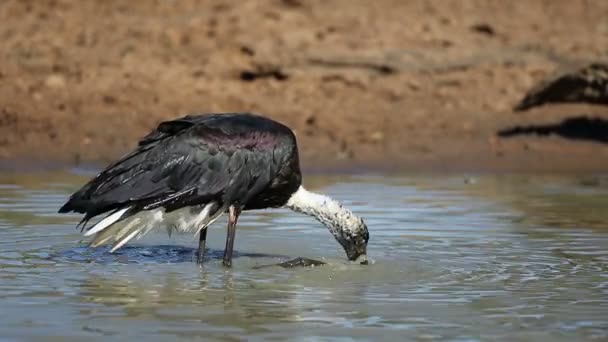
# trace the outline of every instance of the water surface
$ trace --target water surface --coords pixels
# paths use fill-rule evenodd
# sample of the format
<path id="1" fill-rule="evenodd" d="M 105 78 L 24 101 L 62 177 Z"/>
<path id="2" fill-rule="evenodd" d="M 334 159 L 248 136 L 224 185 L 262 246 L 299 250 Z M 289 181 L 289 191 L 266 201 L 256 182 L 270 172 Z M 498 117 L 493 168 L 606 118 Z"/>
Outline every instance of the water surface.
<path id="1" fill-rule="evenodd" d="M 162 231 L 151 234 L 110 255 L 107 248 L 89 249 L 75 227 L 78 216 L 55 214 L 59 206 L 90 174 L 73 169 L 70 173 L 0 174 L 0 341 L 142 340 L 151 341 L 186 340 L 337 340 L 450 340 L 457 341 L 502 340 L 506 341 L 608 340 L 608 178 L 601 175 L 572 177 L 542 176 L 441 175 L 369 176 L 307 176 L 306 186 L 338 198 L 365 218 L 370 230 L 370 266 L 351 265 L 327 230 L 311 218 L 284 210 L 245 212 L 238 224 L 233 269 L 226 270 L 220 265 L 225 236 L 225 220 L 218 220 L 209 233 L 209 259 L 201 269 L 193 261 L 197 241 L 193 236 L 175 235 L 170 238 Z M 258 266 L 280 262 L 300 256 L 323 260 L 328 265 L 309 268 L 285 269 L 277 267 L 254 269 Z"/>

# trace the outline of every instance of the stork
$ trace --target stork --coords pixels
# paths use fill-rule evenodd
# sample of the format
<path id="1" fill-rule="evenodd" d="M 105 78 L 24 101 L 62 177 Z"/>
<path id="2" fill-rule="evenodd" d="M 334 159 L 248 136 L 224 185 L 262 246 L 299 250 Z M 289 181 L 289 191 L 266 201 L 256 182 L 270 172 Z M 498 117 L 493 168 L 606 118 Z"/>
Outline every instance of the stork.
<path id="1" fill-rule="evenodd" d="M 78 225 L 85 236 L 92 236 L 89 246 L 95 247 L 112 242 L 111 253 L 133 239 L 139 238 L 154 229 L 166 229 L 171 232 L 199 234 L 197 263 L 203 264 L 208 226 L 224 213 L 228 213 L 227 236 L 222 264 L 228 267 L 232 266 L 232 257 L 237 221 L 242 212 L 248 210 L 285 207 L 313 217 L 326 226 L 345 251 L 349 260 L 366 264 L 369 233 L 363 220 L 336 201 L 326 196 L 308 191 L 303 187 L 295 135 L 290 128 L 278 122 L 256 114 L 246 113 L 213 113 L 186 116 L 161 123 L 140 141 L 133 151 L 107 167 L 72 195 L 60 209 L 60 213 L 77 212 L 85 215 Z M 105 214 L 106 216 L 91 227 L 85 227 L 90 219 Z"/>

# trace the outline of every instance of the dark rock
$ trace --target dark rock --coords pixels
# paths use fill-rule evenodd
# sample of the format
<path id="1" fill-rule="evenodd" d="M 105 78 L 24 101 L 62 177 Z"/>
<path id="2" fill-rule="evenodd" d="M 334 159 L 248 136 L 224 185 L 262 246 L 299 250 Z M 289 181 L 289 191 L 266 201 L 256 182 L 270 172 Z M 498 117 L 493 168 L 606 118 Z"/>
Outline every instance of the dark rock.
<path id="1" fill-rule="evenodd" d="M 600 118 L 588 118 L 584 116 L 580 116 L 567 119 L 556 124 L 521 126 L 516 126 L 498 131 L 498 136 L 506 138 L 522 135 L 536 135 L 540 136 L 557 135 L 564 138 L 576 140 L 583 140 L 592 141 L 600 143 L 608 143 L 608 120 L 604 120 Z"/>
<path id="2" fill-rule="evenodd" d="M 478 33 L 483 34 L 490 36 L 494 36 L 495 34 L 495 30 L 488 24 L 484 23 L 480 23 L 472 26 L 471 25 L 471 30 Z"/>
<path id="3" fill-rule="evenodd" d="M 274 78 L 275 80 L 282 81 L 287 80 L 289 76 L 280 69 L 278 68 L 271 68 L 259 67 L 254 70 L 245 70 L 240 73 L 240 79 L 244 81 L 249 82 L 255 81 L 261 78 Z"/>
<path id="4" fill-rule="evenodd" d="M 550 103 L 587 103 L 608 105 L 608 64 L 594 63 L 574 71 L 561 74 L 548 80 L 533 88 L 514 108 L 515 111 L 524 111 L 537 106 Z"/>
<path id="5" fill-rule="evenodd" d="M 324 265 L 327 263 L 320 261 L 303 257 L 298 257 L 291 260 L 276 264 L 256 266 L 255 269 L 267 268 L 268 267 L 279 266 L 285 268 L 305 267 L 318 266 Z"/>

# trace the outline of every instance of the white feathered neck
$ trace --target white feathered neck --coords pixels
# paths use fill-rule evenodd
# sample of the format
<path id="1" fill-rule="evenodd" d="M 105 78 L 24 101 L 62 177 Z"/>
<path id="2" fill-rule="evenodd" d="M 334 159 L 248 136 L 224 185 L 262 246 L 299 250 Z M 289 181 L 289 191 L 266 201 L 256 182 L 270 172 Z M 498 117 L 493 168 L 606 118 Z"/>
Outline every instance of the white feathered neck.
<path id="1" fill-rule="evenodd" d="M 318 221 L 327 226 L 334 236 L 342 235 L 340 231 L 348 230 L 353 231 L 356 227 L 360 227 L 362 223 L 361 219 L 355 215 L 349 210 L 344 207 L 338 202 L 327 196 L 311 192 L 300 186 L 288 201 L 286 206 L 295 211 L 315 217 Z"/>

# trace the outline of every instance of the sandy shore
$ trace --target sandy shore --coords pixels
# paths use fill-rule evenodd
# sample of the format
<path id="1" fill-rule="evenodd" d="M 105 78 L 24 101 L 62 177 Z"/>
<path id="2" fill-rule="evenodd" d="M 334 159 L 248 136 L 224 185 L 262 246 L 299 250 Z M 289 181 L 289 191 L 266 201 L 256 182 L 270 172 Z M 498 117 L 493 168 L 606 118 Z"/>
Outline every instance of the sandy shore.
<path id="1" fill-rule="evenodd" d="M 569 138 L 557 135 L 498 137 L 496 132 L 516 126 L 555 125 L 574 116 L 608 120 L 608 106 L 578 104 L 548 105 L 517 113 L 512 109 L 532 85 L 557 71 L 590 61 L 608 59 L 608 2 L 604 1 L 408 1 L 309 0 L 191 1 L 30 1 L 0 1 L 0 138 L 0 157 L 5 165 L 20 163 L 104 163 L 128 151 L 150 129 L 160 121 L 190 113 L 248 111 L 266 114 L 291 126 L 298 136 L 303 162 L 308 169 L 355 168 L 424 171 L 603 171 L 608 169 L 608 144 Z"/>

